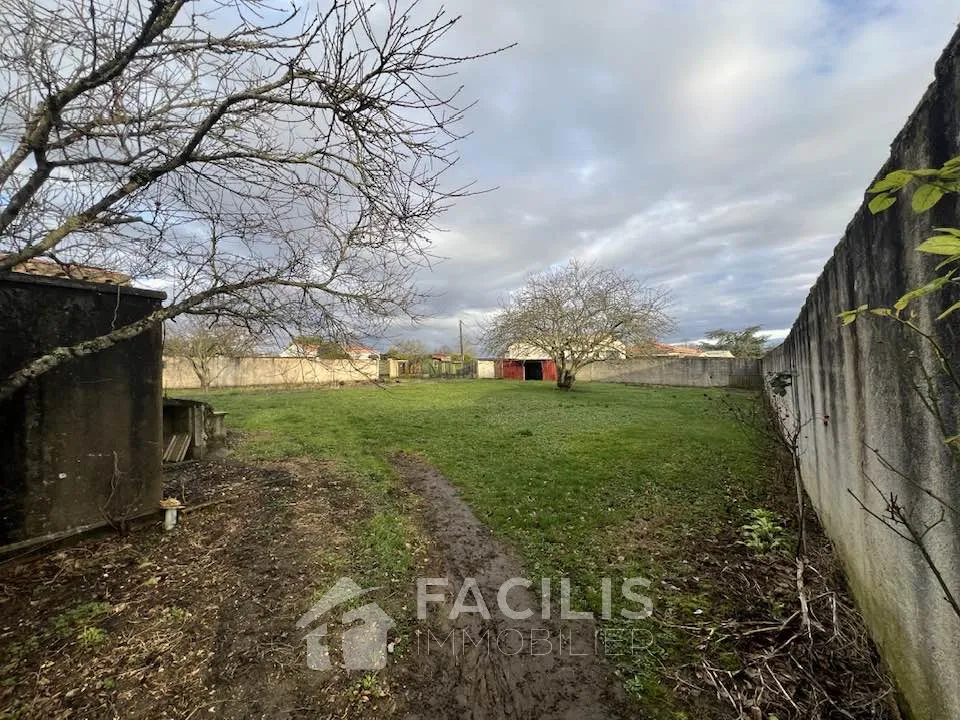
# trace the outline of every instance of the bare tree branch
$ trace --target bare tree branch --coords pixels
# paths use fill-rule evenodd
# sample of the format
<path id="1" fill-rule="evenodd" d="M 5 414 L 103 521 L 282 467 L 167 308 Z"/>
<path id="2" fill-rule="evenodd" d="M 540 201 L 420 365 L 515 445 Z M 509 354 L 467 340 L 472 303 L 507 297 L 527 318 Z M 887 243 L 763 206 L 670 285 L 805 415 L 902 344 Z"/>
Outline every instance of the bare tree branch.
<path id="1" fill-rule="evenodd" d="M 668 297 L 665 291 L 643 285 L 640 281 L 619 271 L 571 260 L 566 266 L 530 276 L 524 286 L 501 304 L 500 310 L 483 333 L 486 346 L 499 354 L 507 353 L 511 346 L 523 346 L 544 352 L 557 363 L 558 387 L 573 388 L 577 372 L 588 364 L 622 353 L 627 343 L 648 343 L 673 326 L 667 313 Z"/>
<path id="2" fill-rule="evenodd" d="M 181 312 L 210 313 L 265 330 L 315 333 L 324 326 L 358 337 L 397 315 L 415 316 L 419 296 L 412 282 L 417 269 L 427 264 L 433 224 L 455 199 L 471 192 L 469 186 L 448 186 L 444 175 L 456 162 L 465 105 L 450 77 L 460 63 L 493 53 L 450 55 L 448 36 L 460 19 L 425 9 L 418 0 L 389 0 L 374 7 L 359 0 L 316 0 L 302 7 L 255 0 L 134 0 L 119 4 L 109 0 L 0 0 L 5 23 L 0 29 L 0 252 L 0 272 L 39 256 L 117 268 L 170 289 L 170 305 L 136 326 L 141 331 Z M 0 384 L 0 397 L 68 359 L 102 349 L 135 331 L 130 325 L 121 333 L 48 352 Z"/>

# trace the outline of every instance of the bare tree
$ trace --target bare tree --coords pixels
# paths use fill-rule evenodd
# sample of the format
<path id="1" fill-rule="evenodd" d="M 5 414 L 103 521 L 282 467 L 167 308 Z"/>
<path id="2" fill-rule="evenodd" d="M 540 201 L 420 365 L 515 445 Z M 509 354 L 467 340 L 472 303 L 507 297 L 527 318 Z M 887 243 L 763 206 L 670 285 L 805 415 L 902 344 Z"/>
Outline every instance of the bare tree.
<path id="1" fill-rule="evenodd" d="M 762 357 L 768 349 L 768 341 L 766 337 L 758 334 L 761 329 L 760 325 L 756 325 L 737 330 L 717 329 L 708 331 L 705 336 L 710 342 L 700 342 L 700 349 L 704 351 L 729 351 L 734 357 L 746 357 L 751 358 Z"/>
<path id="2" fill-rule="evenodd" d="M 193 316 L 183 319 L 175 325 L 167 325 L 164 341 L 164 355 L 186 358 L 201 384 L 201 390 L 207 390 L 223 369 L 222 365 L 217 370 L 217 358 L 249 355 L 255 347 L 257 340 L 241 327 L 219 325 L 206 319 Z"/>
<path id="3" fill-rule="evenodd" d="M 429 350 L 421 341 L 414 339 L 401 339 L 393 344 L 384 354 L 387 357 L 408 360 L 419 360 L 430 356 Z"/>
<path id="4" fill-rule="evenodd" d="M 598 265 L 571 260 L 566 266 L 529 276 L 525 285 L 502 303 L 499 311 L 487 325 L 483 344 L 498 354 L 506 354 L 512 346 L 544 352 L 556 362 L 558 387 L 572 390 L 578 370 L 593 362 L 624 353 L 626 345 L 648 343 L 671 327 L 672 322 L 667 312 L 668 300 L 665 291 L 645 285 L 635 278 L 618 270 L 603 268 Z"/>
<path id="5" fill-rule="evenodd" d="M 52 348 L 0 382 L 0 398 L 68 360 L 98 352 L 181 313 L 221 316 L 260 331 L 282 321 L 292 335 L 300 327 L 332 337 L 364 335 L 396 315 L 414 316 L 417 297 L 413 273 L 428 261 L 429 230 L 452 200 L 471 191 L 469 186 L 448 187 L 443 175 L 457 160 L 458 127 L 465 109 L 450 78 L 459 62 L 481 56 L 454 56 L 443 50 L 458 18 L 422 9 L 418 0 L 388 0 L 375 6 L 359 0 L 318 0 L 324 7 L 287 5 L 256 0 L 44 0 L 0 0 L 0 252 L 0 272 L 37 256 L 120 268 L 138 278 L 149 278 L 169 289 L 169 303 L 143 319 L 70 347 Z"/>

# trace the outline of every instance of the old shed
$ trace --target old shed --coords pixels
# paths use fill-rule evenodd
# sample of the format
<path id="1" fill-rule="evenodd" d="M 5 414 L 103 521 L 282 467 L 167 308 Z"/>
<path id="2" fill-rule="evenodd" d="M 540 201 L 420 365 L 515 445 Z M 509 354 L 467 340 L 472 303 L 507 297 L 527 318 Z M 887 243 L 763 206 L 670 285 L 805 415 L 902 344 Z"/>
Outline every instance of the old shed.
<path id="1" fill-rule="evenodd" d="M 510 346 L 504 357 L 497 359 L 495 367 L 495 376 L 499 378 L 515 380 L 556 381 L 557 376 L 556 364 L 544 350 L 524 343 L 515 343 Z"/>
<path id="2" fill-rule="evenodd" d="M 0 545 L 7 549 L 37 540 L 71 534 L 80 529 L 121 522 L 155 511 L 161 498 L 161 374 L 162 328 L 158 327 L 106 350 L 66 364 L 35 379 L 0 405 Z M 48 350 L 93 338 L 136 320 L 160 307 L 164 293 L 105 283 L 101 277 L 98 282 L 15 272 L 0 275 L 0 376 L 5 377 Z"/>

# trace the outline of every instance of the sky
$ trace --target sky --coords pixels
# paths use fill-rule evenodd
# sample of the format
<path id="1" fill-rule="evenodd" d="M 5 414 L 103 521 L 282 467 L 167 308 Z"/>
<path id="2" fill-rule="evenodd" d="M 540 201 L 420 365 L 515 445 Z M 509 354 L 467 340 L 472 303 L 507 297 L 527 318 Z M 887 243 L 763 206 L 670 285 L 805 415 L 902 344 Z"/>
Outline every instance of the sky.
<path id="1" fill-rule="evenodd" d="M 850 1 L 784 0 L 595 0 L 447 0 L 448 11 L 464 16 L 450 39 L 451 50 L 466 54 L 517 42 L 511 51 L 463 66 L 457 79 L 478 103 L 464 123 L 473 134 L 463 142 L 455 180 L 470 179 L 493 191 L 462 200 L 441 219 L 432 250 L 443 259 L 418 279 L 431 296 L 423 309 L 431 316 L 417 327 L 396 326 L 392 337 L 418 337 L 430 346 L 455 345 L 458 319 L 464 320 L 466 335 L 530 274 L 577 257 L 620 268 L 671 291 L 676 328 L 669 341 L 695 341 L 711 329 L 757 325 L 783 338 L 901 128 L 933 78 L 933 65 L 960 21 L 960 3 L 935 0 Z"/>

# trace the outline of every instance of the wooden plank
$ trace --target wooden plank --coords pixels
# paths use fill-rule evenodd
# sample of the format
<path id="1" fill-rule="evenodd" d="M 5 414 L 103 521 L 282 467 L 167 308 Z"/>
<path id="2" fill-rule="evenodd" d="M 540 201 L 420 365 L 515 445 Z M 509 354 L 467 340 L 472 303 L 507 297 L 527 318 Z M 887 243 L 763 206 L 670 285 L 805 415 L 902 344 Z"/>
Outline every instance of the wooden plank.
<path id="1" fill-rule="evenodd" d="M 191 434 L 184 434 L 180 436 L 180 441 L 178 447 L 176 448 L 175 455 L 172 462 L 180 462 L 184 460 L 191 443 Z"/>
<path id="2" fill-rule="evenodd" d="M 171 438 L 163 454 L 163 462 L 182 462 L 190 445 L 190 434 L 174 434 Z"/>
<path id="3" fill-rule="evenodd" d="M 162 462 L 169 462 L 173 452 L 173 449 L 177 441 L 178 436 L 175 434 L 171 436 L 171 437 L 164 451 L 162 458 Z"/>

